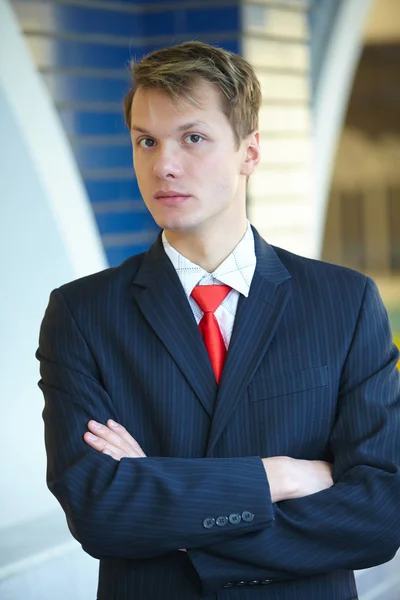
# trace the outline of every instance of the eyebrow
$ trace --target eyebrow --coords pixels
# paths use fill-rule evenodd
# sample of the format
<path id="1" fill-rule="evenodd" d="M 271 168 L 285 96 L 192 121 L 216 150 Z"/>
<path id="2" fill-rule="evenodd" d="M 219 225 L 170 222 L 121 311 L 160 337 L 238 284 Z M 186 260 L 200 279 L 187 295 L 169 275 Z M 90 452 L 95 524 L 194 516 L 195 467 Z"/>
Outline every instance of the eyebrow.
<path id="1" fill-rule="evenodd" d="M 184 131 L 199 126 L 206 126 L 205 122 L 199 121 L 192 121 L 194 122 L 189 122 L 182 125 L 177 128 L 177 131 Z M 150 134 L 147 130 L 137 125 L 133 124 L 131 128 L 131 131 L 137 131 L 146 134 Z"/>

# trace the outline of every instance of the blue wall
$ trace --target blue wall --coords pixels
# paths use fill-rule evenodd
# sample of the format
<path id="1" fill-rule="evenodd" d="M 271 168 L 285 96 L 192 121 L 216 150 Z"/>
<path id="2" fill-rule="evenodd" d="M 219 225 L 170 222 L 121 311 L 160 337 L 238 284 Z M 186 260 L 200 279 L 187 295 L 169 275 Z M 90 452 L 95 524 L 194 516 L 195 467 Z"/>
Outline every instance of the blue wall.
<path id="1" fill-rule="evenodd" d="M 240 2 L 183 0 L 174 2 L 155 0 L 123 0 L 117 3 L 86 0 L 82 4 L 27 2 L 17 1 L 13 2 L 28 41 L 36 51 L 38 65 L 49 88 L 71 142 L 74 153 L 89 195 L 110 265 L 116 265 L 129 256 L 147 249 L 159 231 L 141 200 L 132 167 L 132 154 L 129 135 L 124 123 L 122 105 L 124 95 L 129 88 L 129 61 L 155 49 L 194 39 L 205 41 L 236 52 L 240 52 Z M 34 31 L 29 26 L 28 5 L 41 4 L 41 10 L 48 10 L 49 14 Z"/>

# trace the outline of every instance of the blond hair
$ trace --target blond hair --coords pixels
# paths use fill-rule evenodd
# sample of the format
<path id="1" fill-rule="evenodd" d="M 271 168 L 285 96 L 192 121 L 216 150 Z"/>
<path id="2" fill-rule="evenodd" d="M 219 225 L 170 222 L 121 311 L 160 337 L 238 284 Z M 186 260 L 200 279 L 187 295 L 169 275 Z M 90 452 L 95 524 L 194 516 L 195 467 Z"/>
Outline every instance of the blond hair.
<path id="1" fill-rule="evenodd" d="M 220 93 L 222 109 L 229 121 L 238 143 L 258 127 L 258 115 L 262 99 L 260 84 L 250 63 L 237 54 L 197 41 L 191 41 L 150 53 L 137 62 L 131 61 L 132 87 L 126 95 L 124 101 L 124 110 L 125 122 L 130 130 L 131 124 L 131 108 L 136 89 L 157 89 L 163 91 L 175 102 L 185 99 L 196 106 L 196 83 L 207 82 L 216 86 Z"/>

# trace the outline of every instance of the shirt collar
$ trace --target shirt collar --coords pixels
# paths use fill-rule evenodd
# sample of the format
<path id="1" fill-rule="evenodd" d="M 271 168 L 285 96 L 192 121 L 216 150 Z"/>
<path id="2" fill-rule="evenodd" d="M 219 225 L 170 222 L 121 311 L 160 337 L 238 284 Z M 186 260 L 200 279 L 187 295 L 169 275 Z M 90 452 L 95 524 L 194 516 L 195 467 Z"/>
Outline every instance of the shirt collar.
<path id="1" fill-rule="evenodd" d="M 204 280 L 203 284 L 221 283 L 229 286 L 246 297 L 248 296 L 251 283 L 254 273 L 256 265 L 256 258 L 254 244 L 254 236 L 249 221 L 247 221 L 247 229 L 244 236 L 237 245 L 232 252 L 213 273 L 209 273 L 199 266 L 193 263 L 182 255 L 169 244 L 164 232 L 162 234 L 162 240 L 165 251 L 172 263 L 176 271 L 188 298 L 189 298 L 193 288 Z"/>

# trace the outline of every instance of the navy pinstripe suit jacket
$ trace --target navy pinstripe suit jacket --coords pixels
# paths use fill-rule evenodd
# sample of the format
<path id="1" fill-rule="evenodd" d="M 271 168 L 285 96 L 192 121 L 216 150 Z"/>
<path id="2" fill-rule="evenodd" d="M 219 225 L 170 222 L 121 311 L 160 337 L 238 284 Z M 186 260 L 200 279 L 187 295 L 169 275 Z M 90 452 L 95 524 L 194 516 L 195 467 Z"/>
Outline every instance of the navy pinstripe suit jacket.
<path id="1" fill-rule="evenodd" d="M 218 390 L 202 339 L 179 280 L 158 239 L 148 252 L 131 258 L 119 266 L 73 282 L 53 291 L 41 328 L 38 353 L 41 372 L 40 386 L 45 396 L 44 420 L 48 465 L 48 485 L 64 509 L 71 532 L 89 554 L 100 559 L 98 600 L 214 599 L 241 600 L 348 600 L 357 596 L 353 571 L 389 560 L 400 546 L 400 392 L 397 350 L 392 342 L 387 316 L 373 281 L 351 270 L 307 259 L 270 246 L 255 232 L 257 264 L 248 299 L 241 296 L 221 384 Z M 334 487 L 308 497 L 272 504 L 261 458 L 277 455 L 331 461 L 334 465 Z M 116 461 L 86 446 L 82 437 L 91 418 L 104 422 L 110 417 L 123 424 L 139 442 L 149 458 Z"/>

